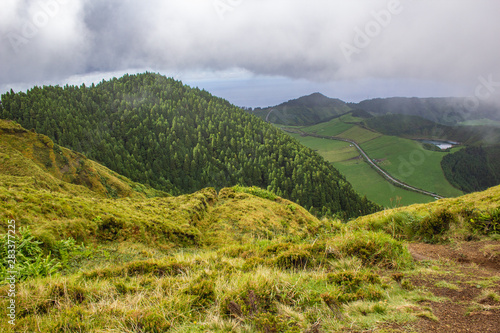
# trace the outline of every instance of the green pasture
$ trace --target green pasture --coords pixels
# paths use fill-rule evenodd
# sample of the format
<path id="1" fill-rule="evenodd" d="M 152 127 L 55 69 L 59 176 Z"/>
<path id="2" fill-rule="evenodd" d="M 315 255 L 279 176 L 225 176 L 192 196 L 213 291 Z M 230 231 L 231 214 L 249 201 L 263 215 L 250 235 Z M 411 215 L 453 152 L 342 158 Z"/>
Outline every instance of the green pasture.
<path id="1" fill-rule="evenodd" d="M 313 133 L 326 136 L 335 136 L 352 128 L 354 125 L 343 122 L 340 118 L 336 118 L 326 122 L 303 128 L 302 130 L 309 133 Z"/>
<path id="2" fill-rule="evenodd" d="M 369 141 L 382 136 L 382 134 L 362 128 L 358 126 L 352 126 L 351 128 L 337 135 L 338 136 L 342 138 L 350 139 L 356 141 L 357 143 L 361 143 Z"/>
<path id="3" fill-rule="evenodd" d="M 307 136 L 302 136 L 297 134 L 287 133 L 292 136 L 301 142 L 305 146 L 310 148 L 316 151 L 328 161 L 331 162 L 336 162 L 348 160 L 356 157 L 360 155 L 356 148 L 347 142 L 328 139 L 325 139 Z"/>
<path id="4" fill-rule="evenodd" d="M 392 136 L 387 136 L 346 122 L 353 122 L 360 119 L 348 114 L 324 123 L 302 128 L 305 132 L 351 139 L 359 143 L 369 156 L 377 161 L 378 165 L 394 177 L 410 185 L 448 197 L 455 197 L 463 194 L 460 190 L 453 188 L 446 179 L 440 165 L 442 158 L 449 153 L 424 150 L 422 144 L 416 141 Z M 292 135 L 306 146 L 315 150 L 328 161 L 333 163 L 359 193 L 380 204 L 389 207 L 399 204 L 408 205 L 414 203 L 425 203 L 435 200 L 431 197 L 393 186 L 361 159 L 355 159 L 361 154 L 347 142 L 296 135 Z"/>
<path id="5" fill-rule="evenodd" d="M 446 179 L 440 165 L 442 158 L 449 153 L 443 152 L 438 152 L 425 150 L 420 143 L 412 140 L 400 138 L 392 136 L 381 136 L 370 141 L 361 144 L 361 146 L 372 159 L 381 160 L 378 165 L 394 177 L 406 183 L 429 191 L 434 192 L 446 197 L 453 197 L 463 195 L 461 191 L 452 187 Z"/>
<path id="6" fill-rule="evenodd" d="M 340 119 L 342 122 L 349 123 L 359 123 L 363 122 L 364 119 L 359 117 L 355 117 L 351 114 L 353 113 L 348 113 L 340 117 Z"/>
<path id="7" fill-rule="evenodd" d="M 364 161 L 360 159 L 333 163 L 333 164 L 346 178 L 352 185 L 355 190 L 359 193 L 367 196 L 367 198 L 385 207 L 390 208 L 409 205 L 416 203 L 426 203 L 436 201 L 432 197 L 397 187 L 388 182 Z"/>
<path id="8" fill-rule="evenodd" d="M 304 136 L 288 133 L 293 137 L 300 141 L 303 145 L 315 150 L 340 171 L 353 186 L 356 191 L 362 195 L 366 195 L 368 199 L 389 208 L 401 205 L 407 205 L 415 203 L 425 203 L 435 201 L 432 197 L 424 195 L 393 186 L 388 182 L 360 158 L 356 159 L 360 155 L 356 148 L 345 142 L 341 141 Z"/>

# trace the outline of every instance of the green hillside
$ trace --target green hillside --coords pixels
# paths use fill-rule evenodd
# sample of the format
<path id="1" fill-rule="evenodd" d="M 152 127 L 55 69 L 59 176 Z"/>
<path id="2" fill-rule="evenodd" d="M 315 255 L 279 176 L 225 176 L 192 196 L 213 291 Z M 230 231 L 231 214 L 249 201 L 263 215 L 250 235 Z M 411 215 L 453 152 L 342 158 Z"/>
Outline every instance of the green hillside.
<path id="1" fill-rule="evenodd" d="M 455 197 L 463 194 L 460 190 L 453 187 L 446 178 L 441 167 L 441 161 L 449 152 L 434 151 L 430 151 L 424 148 L 422 144 L 416 141 L 397 137 L 384 135 L 360 144 L 370 157 L 379 161 L 378 165 L 398 179 L 406 183 L 446 197 Z"/>
<path id="2" fill-rule="evenodd" d="M 409 205 L 415 203 L 426 203 L 436 200 L 432 197 L 407 190 L 392 185 L 371 167 L 361 158 L 358 150 L 350 144 L 346 142 L 306 136 L 302 136 L 299 134 L 290 134 L 306 146 L 317 151 L 321 155 L 328 161 L 332 163 L 348 180 L 356 191 L 365 195 L 371 200 L 382 206 L 390 208 L 402 205 Z"/>
<path id="3" fill-rule="evenodd" d="M 48 136 L 59 145 L 68 147 L 133 180 L 173 194 L 190 193 L 206 187 L 220 188 L 237 185 L 257 186 L 294 201 L 319 214 L 339 214 L 343 216 L 355 216 L 375 211 L 378 207 L 359 196 L 340 173 L 313 151 L 303 146 L 274 127 L 219 98 L 214 97 L 205 91 L 188 87 L 177 81 L 153 73 L 146 73 L 103 82 L 94 86 L 36 87 L 25 93 L 7 93 L 3 95 L 0 117 L 17 121 L 23 126 Z"/>
<path id="4" fill-rule="evenodd" d="M 329 98 L 319 93 L 316 93 L 286 102 L 276 106 L 262 109 L 258 108 L 249 112 L 260 118 L 269 122 L 282 125 L 301 126 L 310 125 L 326 121 L 345 113 L 351 109 L 346 103 L 338 99 Z"/>

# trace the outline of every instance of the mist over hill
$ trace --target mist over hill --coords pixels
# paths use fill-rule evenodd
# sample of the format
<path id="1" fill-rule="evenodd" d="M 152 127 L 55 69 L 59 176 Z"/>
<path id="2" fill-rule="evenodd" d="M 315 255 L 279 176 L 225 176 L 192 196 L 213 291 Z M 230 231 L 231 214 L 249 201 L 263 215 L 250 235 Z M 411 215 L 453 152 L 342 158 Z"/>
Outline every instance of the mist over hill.
<path id="1" fill-rule="evenodd" d="M 457 97 L 437 98 L 417 98 L 396 97 L 392 98 L 380 98 L 361 101 L 360 103 L 348 104 L 360 108 L 377 115 L 396 114 L 412 115 L 421 117 L 443 125 L 454 125 L 468 120 L 483 119 L 500 120 L 500 107 L 492 102 L 475 99 Z"/>

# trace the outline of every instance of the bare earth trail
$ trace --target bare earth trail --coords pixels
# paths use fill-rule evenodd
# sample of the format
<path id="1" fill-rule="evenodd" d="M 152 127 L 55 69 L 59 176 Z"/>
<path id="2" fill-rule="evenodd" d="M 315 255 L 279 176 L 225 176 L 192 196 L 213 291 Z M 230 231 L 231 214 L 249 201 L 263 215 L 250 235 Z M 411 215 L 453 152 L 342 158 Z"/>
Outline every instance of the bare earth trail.
<path id="1" fill-rule="evenodd" d="M 353 145 L 360 153 L 368 164 L 373 168 L 388 181 L 396 186 L 400 187 L 416 192 L 426 195 L 431 196 L 437 199 L 443 199 L 444 197 L 439 195 L 407 184 L 393 177 L 388 173 L 377 165 L 358 144 L 358 143 L 352 140 L 333 136 L 324 136 L 316 134 L 308 133 L 302 131 L 298 129 L 281 128 L 285 131 L 292 133 L 299 134 L 303 136 L 308 136 L 326 139 L 341 141 L 347 142 Z"/>
<path id="2" fill-rule="evenodd" d="M 467 242 L 451 245 L 438 245 L 414 243 L 409 244 L 410 251 L 417 261 L 429 263 L 429 269 L 416 275 L 409 277 L 413 285 L 431 292 L 437 296 L 445 299 L 440 302 L 425 301 L 418 305 L 431 308 L 438 321 L 423 318 L 405 328 L 402 332 L 461 332 L 500 333 L 500 303 L 486 296 L 490 292 L 500 293 L 500 241 L 481 241 L 479 242 Z M 443 281 L 451 284 L 446 285 Z"/>

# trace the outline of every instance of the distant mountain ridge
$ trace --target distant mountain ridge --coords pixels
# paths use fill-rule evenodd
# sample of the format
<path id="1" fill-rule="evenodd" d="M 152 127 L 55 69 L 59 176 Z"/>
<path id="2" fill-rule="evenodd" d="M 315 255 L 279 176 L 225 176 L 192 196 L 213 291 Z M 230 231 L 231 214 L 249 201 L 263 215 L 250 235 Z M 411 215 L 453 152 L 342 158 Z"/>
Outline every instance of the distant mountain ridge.
<path id="1" fill-rule="evenodd" d="M 454 97 L 432 98 L 402 97 L 380 98 L 365 100 L 358 103 L 348 103 L 336 98 L 329 98 L 319 93 L 316 93 L 288 101 L 276 106 L 264 108 L 257 108 L 250 112 L 268 122 L 285 125 L 307 126 L 327 121 L 346 112 L 357 109 L 364 110 L 376 116 L 391 114 L 399 114 L 413 116 L 418 116 L 442 125 L 456 125 L 465 121 L 484 119 L 500 121 L 500 107 L 486 101 L 480 101 L 472 106 L 468 98 Z"/>
<path id="2" fill-rule="evenodd" d="M 457 97 L 429 98 L 421 98 L 394 97 L 390 98 L 381 98 L 366 100 L 356 103 L 348 104 L 377 115 L 396 114 L 419 116 L 437 123 L 445 125 L 455 125 L 461 122 L 469 120 L 482 119 L 500 120 L 500 107 L 491 103 L 478 101 L 478 105 L 471 105 L 467 98 Z"/>

